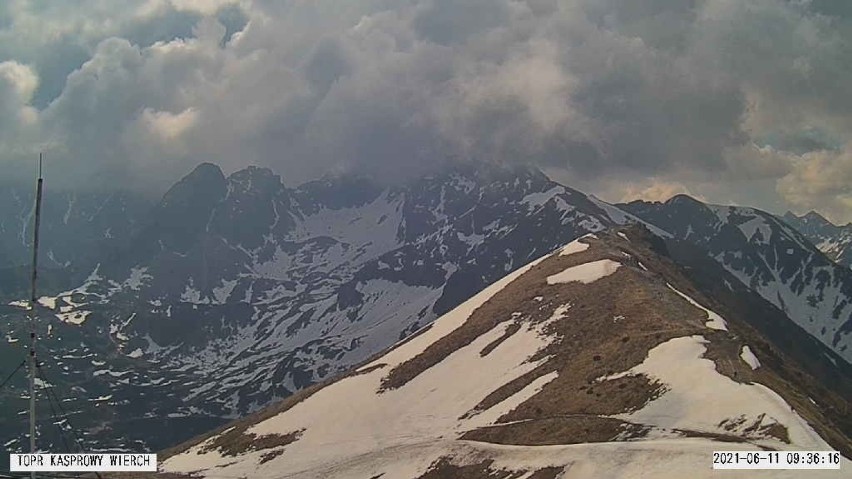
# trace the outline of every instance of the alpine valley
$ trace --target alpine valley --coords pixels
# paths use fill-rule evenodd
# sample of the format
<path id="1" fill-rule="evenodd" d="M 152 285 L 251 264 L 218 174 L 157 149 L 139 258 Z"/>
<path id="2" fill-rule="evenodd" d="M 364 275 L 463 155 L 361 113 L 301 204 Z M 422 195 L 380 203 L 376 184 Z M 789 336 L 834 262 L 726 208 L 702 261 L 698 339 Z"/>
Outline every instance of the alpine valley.
<path id="1" fill-rule="evenodd" d="M 852 457 L 852 422 L 848 413 L 852 391 L 852 273 L 814 245 L 799 224 L 750 208 L 707 205 L 682 195 L 663 203 L 610 204 L 557 183 L 527 167 L 455 167 L 390 188 L 358 176 L 330 177 L 290 189 L 270 170 L 253 167 L 225 176 L 217 166 L 204 163 L 178 182 L 155 204 L 128 194 L 46 193 L 42 256 L 46 258 L 36 324 L 43 375 L 39 380 L 39 440 L 45 449 L 62 449 L 57 431 L 74 426 L 87 450 L 160 450 L 218 427 L 217 431 L 170 450 L 166 468 L 176 473 L 261 477 L 557 477 L 568 468 L 581 477 L 613 477 L 618 464 L 644 464 L 643 450 L 674 457 L 675 471 L 694 471 L 714 448 L 835 449 Z M 27 251 L 32 206 L 26 193 L 10 190 L 0 213 L 0 365 L 11 370 L 24 359 L 29 328 L 25 312 Z M 20 451 L 26 443 L 26 379 L 20 374 L 0 394 L 0 453 Z"/>

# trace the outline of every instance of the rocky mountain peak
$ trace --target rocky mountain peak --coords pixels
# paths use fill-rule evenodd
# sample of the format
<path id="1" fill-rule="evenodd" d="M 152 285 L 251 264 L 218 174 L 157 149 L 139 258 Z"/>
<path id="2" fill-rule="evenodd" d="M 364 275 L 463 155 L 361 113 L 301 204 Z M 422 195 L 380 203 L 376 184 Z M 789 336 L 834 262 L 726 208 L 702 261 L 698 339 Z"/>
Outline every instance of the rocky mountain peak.
<path id="1" fill-rule="evenodd" d="M 226 186 L 226 179 L 222 171 L 217 165 L 210 163 L 201 163 L 166 192 L 162 201 L 163 205 L 168 205 L 174 203 L 183 203 L 188 201 L 196 195 L 202 195 L 220 191 Z"/>
<path id="2" fill-rule="evenodd" d="M 694 206 L 703 205 L 703 203 L 691 196 L 686 194 L 681 193 L 673 196 L 665 202 L 665 204 L 672 205 L 678 205 L 694 207 Z"/>
<path id="3" fill-rule="evenodd" d="M 827 229 L 836 229 L 837 225 L 834 224 L 818 212 L 812 210 L 801 216 L 797 215 L 788 210 L 782 217 L 793 225 L 798 225 L 813 231 Z"/>
<path id="4" fill-rule="evenodd" d="M 147 228 L 142 234 L 141 241 L 149 246 L 159 244 L 164 249 L 181 253 L 185 253 L 205 230 L 213 209 L 227 194 L 227 181 L 219 166 L 204 162 L 179 181 L 166 192 L 158 206 L 151 215 Z"/>
<path id="5" fill-rule="evenodd" d="M 831 225 L 836 226 L 831 222 L 823 216 L 817 212 L 813 210 L 811 210 L 802 217 L 803 220 L 807 222 L 812 222 L 818 225 Z"/>

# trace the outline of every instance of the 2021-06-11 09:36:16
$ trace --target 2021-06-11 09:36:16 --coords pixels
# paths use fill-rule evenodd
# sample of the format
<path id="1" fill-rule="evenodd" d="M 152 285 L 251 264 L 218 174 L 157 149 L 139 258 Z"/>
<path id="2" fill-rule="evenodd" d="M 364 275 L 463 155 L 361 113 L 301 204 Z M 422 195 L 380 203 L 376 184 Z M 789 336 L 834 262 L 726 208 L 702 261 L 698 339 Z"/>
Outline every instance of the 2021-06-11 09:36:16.
<path id="1" fill-rule="evenodd" d="M 784 467 L 799 468 L 806 468 L 810 466 L 817 468 L 838 468 L 840 463 L 840 454 L 836 451 L 727 451 L 713 453 L 713 468 L 738 468 L 742 467 L 755 468 L 752 466 L 764 466 L 768 468 Z"/>

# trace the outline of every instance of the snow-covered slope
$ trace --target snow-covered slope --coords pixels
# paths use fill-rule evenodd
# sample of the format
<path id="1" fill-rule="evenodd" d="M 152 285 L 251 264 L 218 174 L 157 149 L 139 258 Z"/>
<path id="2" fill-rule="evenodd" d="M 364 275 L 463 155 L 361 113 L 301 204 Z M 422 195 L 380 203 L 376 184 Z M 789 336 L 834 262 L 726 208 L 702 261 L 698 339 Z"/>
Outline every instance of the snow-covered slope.
<path id="1" fill-rule="evenodd" d="M 782 310 L 800 326 L 831 348 L 848 362 L 852 362 L 852 270 L 834 263 L 801 234 L 776 216 L 751 208 L 713 205 L 705 204 L 684 195 L 678 195 L 664 203 L 633 202 L 620 207 L 680 238 L 704 248 L 708 254 L 745 284 Z"/>
<path id="2" fill-rule="evenodd" d="M 819 249 L 834 261 L 848 267 L 852 267 L 852 223 L 842 226 L 836 225 L 817 213 L 812 211 L 802 216 L 797 216 L 791 212 L 786 212 L 782 219 L 795 228 L 812 242 Z"/>
<path id="3" fill-rule="evenodd" d="M 849 402 L 832 392 L 808 390 L 810 375 L 791 382 L 785 366 L 777 366 L 778 353 L 738 317 L 721 318 L 673 263 L 655 253 L 649 231 L 636 227 L 619 232 L 586 236 L 507 275 L 413 336 L 336 381 L 310 390 L 170 452 L 162 467 L 165 471 L 202 477 L 386 478 L 479 477 L 712 477 L 711 451 L 729 449 L 821 450 L 841 448 L 848 456 L 852 442 L 826 411 Z M 798 471 L 749 472 L 731 477 L 800 477 Z M 843 471 L 824 471 L 824 477 L 842 477 Z M 842 469 L 852 467 L 844 458 Z"/>

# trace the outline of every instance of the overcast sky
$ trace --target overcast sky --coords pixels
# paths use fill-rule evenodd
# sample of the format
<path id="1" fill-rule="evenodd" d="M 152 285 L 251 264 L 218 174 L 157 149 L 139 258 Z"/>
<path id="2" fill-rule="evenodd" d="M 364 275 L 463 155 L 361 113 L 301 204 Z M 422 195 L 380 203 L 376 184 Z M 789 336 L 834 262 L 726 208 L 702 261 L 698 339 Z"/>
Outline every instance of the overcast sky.
<path id="1" fill-rule="evenodd" d="M 392 181 L 419 172 L 440 158 L 537 164 L 557 180 L 612 201 L 636 198 L 662 200 L 681 191 L 717 203 L 750 204 L 776 212 L 818 210 L 836 221 L 852 221 L 852 2 L 844 0 L 420 0 L 2 0 L 0 8 L 0 174 L 30 178 L 36 152 L 45 150 L 54 182 L 97 185 L 122 184 L 158 192 L 201 161 L 215 161 L 228 173 L 250 164 L 272 167 L 291 186 L 330 172 L 359 171 Z"/>

